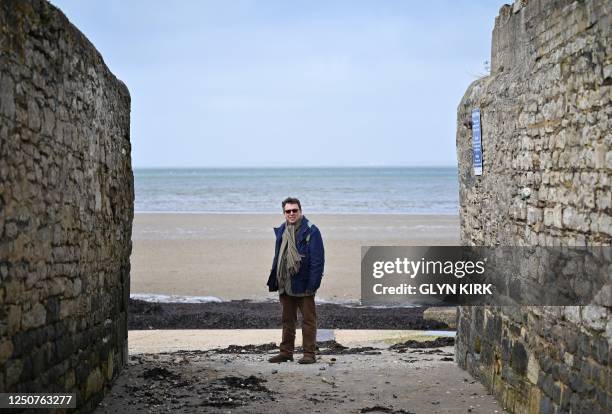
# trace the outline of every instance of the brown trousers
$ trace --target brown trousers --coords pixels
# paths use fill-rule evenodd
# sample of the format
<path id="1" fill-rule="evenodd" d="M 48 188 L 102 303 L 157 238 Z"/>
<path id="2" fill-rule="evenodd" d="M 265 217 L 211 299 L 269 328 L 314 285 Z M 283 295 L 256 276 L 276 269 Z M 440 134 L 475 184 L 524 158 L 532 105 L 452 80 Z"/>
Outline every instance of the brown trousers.
<path id="1" fill-rule="evenodd" d="M 298 297 L 281 294 L 280 299 L 282 306 L 282 341 L 280 345 L 280 353 L 289 356 L 293 355 L 296 331 L 297 313 L 298 307 L 303 317 L 302 332 L 304 356 L 315 356 L 316 337 L 316 313 L 314 295 L 310 296 Z"/>

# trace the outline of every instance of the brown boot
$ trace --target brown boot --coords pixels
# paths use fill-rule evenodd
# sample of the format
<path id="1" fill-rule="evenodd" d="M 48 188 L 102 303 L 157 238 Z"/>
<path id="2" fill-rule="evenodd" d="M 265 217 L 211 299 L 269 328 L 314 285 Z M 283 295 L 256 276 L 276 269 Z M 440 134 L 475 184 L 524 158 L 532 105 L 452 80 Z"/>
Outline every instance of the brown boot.
<path id="1" fill-rule="evenodd" d="M 309 355 L 305 355 L 297 361 L 300 364 L 311 364 L 316 362 L 316 360 L 315 356 Z"/>
<path id="2" fill-rule="evenodd" d="M 268 362 L 273 363 L 280 363 L 289 361 L 293 361 L 293 356 L 283 355 L 284 354 L 279 354 L 275 356 L 270 358 L 269 358 Z"/>

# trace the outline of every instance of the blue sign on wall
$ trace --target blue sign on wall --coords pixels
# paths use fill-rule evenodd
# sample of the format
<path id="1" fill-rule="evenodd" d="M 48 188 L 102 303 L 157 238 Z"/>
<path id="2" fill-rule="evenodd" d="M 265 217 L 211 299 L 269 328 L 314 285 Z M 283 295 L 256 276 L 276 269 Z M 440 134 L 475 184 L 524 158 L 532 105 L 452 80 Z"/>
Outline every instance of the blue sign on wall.
<path id="1" fill-rule="evenodd" d="M 482 153 L 481 130 L 481 126 L 480 109 L 472 109 L 472 121 L 473 143 L 473 166 L 475 175 L 482 175 Z"/>

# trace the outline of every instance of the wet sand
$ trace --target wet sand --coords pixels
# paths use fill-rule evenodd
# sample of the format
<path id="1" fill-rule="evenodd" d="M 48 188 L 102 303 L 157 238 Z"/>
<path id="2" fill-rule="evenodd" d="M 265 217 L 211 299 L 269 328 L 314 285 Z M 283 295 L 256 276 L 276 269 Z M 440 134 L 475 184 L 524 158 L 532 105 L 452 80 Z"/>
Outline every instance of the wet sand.
<path id="1" fill-rule="evenodd" d="M 147 293 L 192 296 L 214 296 L 224 300 L 243 299 L 261 300 L 277 298 L 277 294 L 268 292 L 266 284 L 273 256 L 274 242 L 273 227 L 282 223 L 282 215 L 242 214 L 143 214 L 135 214 L 132 239 L 133 247 L 131 259 L 131 293 Z M 321 299 L 338 302 L 359 300 L 360 295 L 360 271 L 361 245 L 459 245 L 459 221 L 457 216 L 409 215 L 305 215 L 320 228 L 325 243 L 326 259 L 325 276 L 317 296 Z"/>
<path id="2" fill-rule="evenodd" d="M 267 302 L 234 301 L 201 303 L 154 303 L 130 299 L 128 311 L 128 330 L 165 329 L 262 329 L 281 328 L 281 306 L 279 300 Z M 423 319 L 424 307 L 400 308 L 351 307 L 335 304 L 317 304 L 317 328 L 325 329 L 448 329 L 447 325 L 442 322 Z M 300 315 L 298 323 L 302 320 Z"/>

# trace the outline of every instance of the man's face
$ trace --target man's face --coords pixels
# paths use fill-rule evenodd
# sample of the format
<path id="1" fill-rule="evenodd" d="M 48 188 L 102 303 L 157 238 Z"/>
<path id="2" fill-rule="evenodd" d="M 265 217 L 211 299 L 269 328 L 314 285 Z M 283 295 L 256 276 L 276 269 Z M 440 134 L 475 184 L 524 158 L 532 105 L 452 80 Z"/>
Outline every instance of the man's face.
<path id="1" fill-rule="evenodd" d="M 284 214 L 286 219 L 289 224 L 294 224 L 302 217 L 302 213 L 301 210 L 297 204 L 293 204 L 287 203 L 284 207 Z"/>

